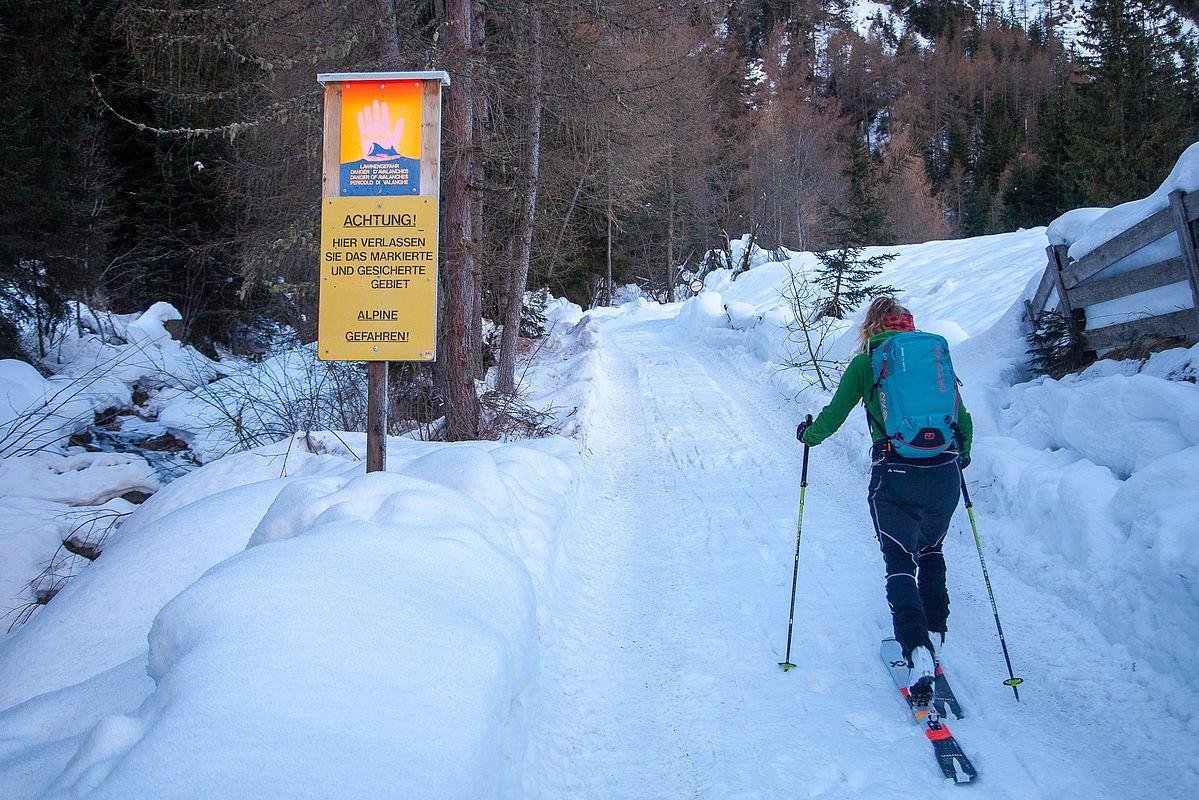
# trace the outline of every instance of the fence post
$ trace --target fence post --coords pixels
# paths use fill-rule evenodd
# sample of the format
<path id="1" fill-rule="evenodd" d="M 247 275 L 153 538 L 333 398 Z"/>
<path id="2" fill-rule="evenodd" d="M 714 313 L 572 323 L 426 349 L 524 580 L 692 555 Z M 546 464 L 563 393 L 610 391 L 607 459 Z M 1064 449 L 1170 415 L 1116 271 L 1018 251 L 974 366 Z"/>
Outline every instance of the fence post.
<path id="1" fill-rule="evenodd" d="M 1199 256 L 1196 252 L 1196 243 L 1193 224 L 1189 221 L 1184 200 L 1185 194 L 1183 190 L 1179 189 L 1170 193 L 1169 198 L 1175 230 L 1186 266 L 1196 315 L 1199 319 Z"/>
<path id="2" fill-rule="evenodd" d="M 1064 316 L 1071 317 L 1074 310 L 1070 302 L 1064 281 L 1063 272 L 1068 261 L 1068 245 L 1053 245 L 1050 249 L 1054 274 L 1059 301 L 1059 310 Z"/>
<path id="3" fill-rule="evenodd" d="M 1058 308 L 1059 313 L 1069 321 L 1073 346 L 1080 357 L 1091 351 L 1085 344 L 1086 317 L 1084 309 L 1074 307 L 1069 297 L 1068 289 L 1065 283 L 1064 272 L 1069 262 L 1068 245 L 1052 245 L 1049 250 L 1059 301 Z"/>

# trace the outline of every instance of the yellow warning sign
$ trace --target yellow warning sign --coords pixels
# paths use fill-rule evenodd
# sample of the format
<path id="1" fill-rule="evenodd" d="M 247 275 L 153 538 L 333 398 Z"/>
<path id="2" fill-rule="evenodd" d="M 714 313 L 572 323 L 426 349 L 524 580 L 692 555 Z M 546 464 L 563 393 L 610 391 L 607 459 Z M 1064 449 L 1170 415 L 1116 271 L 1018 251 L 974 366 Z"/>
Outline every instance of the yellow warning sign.
<path id="1" fill-rule="evenodd" d="M 339 197 L 322 199 L 322 224 L 320 301 L 318 329 L 318 350 L 321 360 L 408 361 L 434 361 L 436 354 L 437 267 L 437 198 L 425 196 L 388 196 L 380 197 Z"/>

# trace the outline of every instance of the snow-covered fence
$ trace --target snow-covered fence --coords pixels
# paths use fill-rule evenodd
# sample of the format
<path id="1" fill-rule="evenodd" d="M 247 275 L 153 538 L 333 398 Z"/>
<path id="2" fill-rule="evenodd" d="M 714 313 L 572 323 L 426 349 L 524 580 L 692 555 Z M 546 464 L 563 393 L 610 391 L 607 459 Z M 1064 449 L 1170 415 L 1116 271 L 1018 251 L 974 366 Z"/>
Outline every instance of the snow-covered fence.
<path id="1" fill-rule="evenodd" d="M 1025 308 L 1034 329 L 1054 294 L 1057 299 L 1057 311 L 1067 317 L 1078 316 L 1078 328 L 1086 350 L 1093 351 L 1126 346 L 1143 336 L 1184 337 L 1199 335 L 1199 255 L 1196 251 L 1196 221 L 1199 217 L 1199 192 L 1187 193 L 1179 189 L 1169 193 L 1169 204 L 1075 260 L 1068 256 L 1069 245 L 1055 244 L 1048 247 L 1048 264 L 1033 298 Z M 1086 308 L 1183 282 L 1189 283 L 1192 306 L 1099 327 L 1087 328 Z M 1125 271 L 1107 269 L 1120 262 L 1129 265 L 1135 253 L 1168 237 L 1172 230 L 1177 239 L 1180 255 L 1137 265 Z M 1116 274 L 1100 275 L 1105 270 Z"/>

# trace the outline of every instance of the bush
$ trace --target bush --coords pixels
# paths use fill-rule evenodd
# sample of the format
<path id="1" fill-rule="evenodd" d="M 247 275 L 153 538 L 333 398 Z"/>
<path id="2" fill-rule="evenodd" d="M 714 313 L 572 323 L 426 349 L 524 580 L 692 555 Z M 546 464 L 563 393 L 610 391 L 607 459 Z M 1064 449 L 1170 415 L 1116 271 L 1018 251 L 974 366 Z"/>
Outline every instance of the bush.
<path id="1" fill-rule="evenodd" d="M 1048 376 L 1057 379 L 1083 368 L 1093 361 L 1084 351 L 1081 339 L 1081 327 L 1078 322 L 1056 310 L 1051 310 L 1040 315 L 1031 332 L 1025 337 L 1029 347 L 1025 353 L 1030 356 L 1029 364 L 1035 374 Z"/>

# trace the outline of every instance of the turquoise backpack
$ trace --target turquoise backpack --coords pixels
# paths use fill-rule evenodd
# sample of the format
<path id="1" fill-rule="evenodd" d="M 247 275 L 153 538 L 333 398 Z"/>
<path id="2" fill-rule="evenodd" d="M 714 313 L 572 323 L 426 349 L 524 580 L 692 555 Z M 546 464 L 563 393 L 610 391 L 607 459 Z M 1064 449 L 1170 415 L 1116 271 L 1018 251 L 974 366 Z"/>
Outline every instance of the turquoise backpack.
<path id="1" fill-rule="evenodd" d="M 958 383 L 952 365 L 947 341 L 940 335 L 918 331 L 900 333 L 887 339 L 871 352 L 874 379 L 873 390 L 879 401 L 882 413 L 882 428 L 894 452 L 909 458 L 926 458 L 940 454 L 953 446 L 957 425 L 957 411 L 959 403 Z"/>

